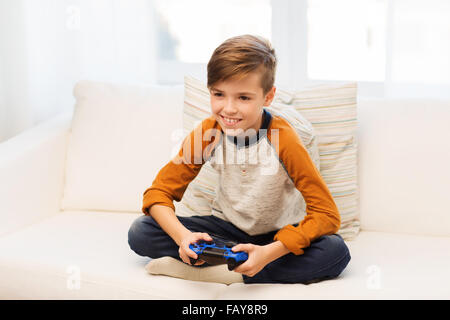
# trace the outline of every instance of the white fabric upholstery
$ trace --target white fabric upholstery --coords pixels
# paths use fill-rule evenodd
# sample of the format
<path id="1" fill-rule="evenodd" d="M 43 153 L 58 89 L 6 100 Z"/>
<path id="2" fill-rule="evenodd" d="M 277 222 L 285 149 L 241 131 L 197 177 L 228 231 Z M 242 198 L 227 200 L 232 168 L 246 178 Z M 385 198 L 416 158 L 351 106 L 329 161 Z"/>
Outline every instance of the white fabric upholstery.
<path id="1" fill-rule="evenodd" d="M 72 115 L 71 113 L 64 113 L 0 144 L 0 236 L 18 230 L 23 227 L 35 223 L 44 218 L 56 214 L 60 209 L 60 205 L 64 180 L 66 149 Z"/>
<path id="2" fill-rule="evenodd" d="M 214 283 L 190 281 L 148 274 L 144 267 L 150 259 L 136 255 L 127 245 L 127 231 L 134 219 L 139 216 L 143 192 L 152 182 L 160 166 L 168 159 L 171 147 L 165 144 L 172 130 L 181 129 L 181 121 L 167 129 L 157 126 L 178 108 L 181 117 L 182 101 L 182 87 L 161 89 L 160 100 L 164 101 L 164 94 L 173 94 L 174 105 L 161 103 L 162 109 L 147 107 L 157 93 L 149 88 L 135 91 L 117 87 L 117 92 L 110 94 L 110 103 L 84 101 L 84 106 L 98 108 L 96 119 L 84 118 L 80 112 L 73 120 L 74 126 L 86 126 L 92 134 L 85 136 L 70 131 L 71 115 L 62 115 L 0 145 L 0 299 L 329 299 L 411 299 L 450 299 L 450 217 L 447 202 L 449 171 L 446 166 L 450 161 L 450 134 L 446 123 L 450 116 L 450 101 L 358 101 L 358 176 L 360 187 L 361 232 L 353 241 L 347 241 L 352 258 L 346 270 L 336 279 L 308 285 L 255 285 L 233 284 L 229 286 Z M 143 118 L 156 117 L 158 121 L 142 120 L 137 114 L 125 116 L 112 110 L 103 118 L 108 106 L 114 106 L 115 99 L 128 100 L 132 109 L 144 113 Z M 120 128 L 114 137 L 105 136 L 101 129 L 95 126 L 96 120 Z M 96 86 L 95 90 L 86 87 L 80 91 L 95 95 L 96 90 L 111 90 L 112 86 Z M 153 139 L 152 130 L 161 130 L 163 139 Z M 102 152 L 118 155 L 112 161 L 102 156 Z M 71 133 L 73 137 L 71 153 L 66 153 Z M 65 193 L 65 202 L 60 213 L 63 189 Z M 141 141 L 126 141 L 132 137 L 143 137 Z M 149 109 L 162 111 L 159 115 L 151 114 Z"/>
<path id="3" fill-rule="evenodd" d="M 144 267 L 151 259 L 139 256 L 130 250 L 127 241 L 128 227 L 140 214 L 79 211 L 61 213 L 0 239 L 0 299 L 184 299 L 391 299 L 395 298 L 420 299 L 450 297 L 450 252 L 450 237 L 429 237 L 376 232 L 361 232 L 356 240 L 347 242 L 352 258 L 346 270 L 336 279 L 308 285 L 261 284 L 257 285 L 233 284 L 229 286 L 217 283 L 189 281 L 170 277 L 149 275 Z M 80 283 L 79 289 L 75 286 L 78 270 Z"/>
<path id="4" fill-rule="evenodd" d="M 449 237 L 427 237 L 401 234 L 361 231 L 356 240 L 346 242 L 351 253 L 352 259 L 346 269 L 338 278 L 308 285 L 257 284 L 250 287 L 243 284 L 231 284 L 219 298 L 224 299 L 312 299 L 450 299 L 450 276 L 448 272 L 450 268 Z"/>
<path id="5" fill-rule="evenodd" d="M 163 165 L 170 161 L 175 144 L 171 136 L 182 129 L 183 86 L 150 86 L 124 85 L 87 81 L 81 81 L 74 87 L 74 94 L 77 100 L 74 113 L 67 154 L 67 164 L 65 188 L 62 209 L 67 210 L 79 209 L 86 210 L 141 212 L 142 195 Z"/>
<path id="6" fill-rule="evenodd" d="M 196 282 L 160 276 L 149 275 L 144 267 L 151 259 L 139 256 L 128 247 L 127 236 L 129 225 L 141 214 L 80 211 L 72 211 L 58 214 L 0 239 L 0 299 L 159 299 L 215 299 L 226 286 L 213 283 Z M 81 282 L 77 290 L 77 277 Z"/>
<path id="7" fill-rule="evenodd" d="M 359 171 L 360 193 L 360 206 L 362 229 L 368 230 L 442 236 L 450 236 L 449 182 L 450 178 L 450 128 L 447 123 L 450 118 L 450 101 L 428 100 L 395 100 L 391 101 L 371 100 L 369 101 L 359 101 L 358 108 Z"/>

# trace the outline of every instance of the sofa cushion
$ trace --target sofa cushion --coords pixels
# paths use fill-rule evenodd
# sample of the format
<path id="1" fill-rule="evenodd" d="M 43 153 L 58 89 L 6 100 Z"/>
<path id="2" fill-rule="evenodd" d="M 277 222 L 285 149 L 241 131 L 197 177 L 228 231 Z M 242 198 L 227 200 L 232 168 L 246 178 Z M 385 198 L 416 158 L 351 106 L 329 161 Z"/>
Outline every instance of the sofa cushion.
<path id="1" fill-rule="evenodd" d="M 144 266 L 152 259 L 139 256 L 128 247 L 128 230 L 133 221 L 142 214 L 80 211 L 60 213 L 41 222 L 0 238 L 0 299 L 215 299 L 227 285 L 221 284 L 189 281 L 169 277 L 149 275 Z"/>
<path id="2" fill-rule="evenodd" d="M 450 237 L 437 237 L 406 235 L 391 233 L 361 231 L 355 240 L 346 242 L 352 258 L 347 267 L 337 278 L 307 285 L 259 284 L 248 285 L 237 283 L 229 285 L 218 298 L 221 299 L 253 299 L 257 300 L 276 299 L 295 299 L 299 300 L 312 299 L 433 299 L 450 299 L 450 250 Z"/>
<path id="3" fill-rule="evenodd" d="M 161 167 L 171 159 L 175 144 L 173 136 L 182 129 L 183 86 L 161 86 L 117 84 L 88 81 L 81 81 L 73 88 L 76 102 L 68 144 L 65 185 L 62 210 L 97 210 L 127 212 L 141 212 L 143 192 L 151 183 Z"/>
<path id="4" fill-rule="evenodd" d="M 219 173 L 211 166 L 210 162 L 206 162 L 202 167 L 199 173 L 186 189 L 181 201 L 175 204 L 177 215 L 181 216 L 204 215 L 211 215 L 211 211 L 212 203 L 216 195 L 216 189 L 219 183 Z M 183 113 L 183 126 L 185 135 L 192 131 L 201 121 L 211 115 L 210 96 L 206 85 L 199 80 L 189 76 L 185 76 L 185 97 Z M 287 120 L 294 128 L 304 144 L 314 164 L 320 170 L 320 165 L 319 152 L 314 131 L 311 123 L 292 107 L 281 102 L 277 102 L 265 108 L 271 113 Z M 301 194 L 299 195 L 298 206 L 306 213 L 306 204 Z"/>
<path id="5" fill-rule="evenodd" d="M 441 236 L 450 236 L 449 192 L 450 170 L 450 128 L 448 124 L 450 117 L 450 101 L 425 99 L 401 100 L 366 99 L 359 101 L 358 109 L 359 125 L 358 132 L 360 169 L 359 167 L 361 221 L 363 229 L 367 230 Z"/>
<path id="6" fill-rule="evenodd" d="M 0 299 L 206 299 L 411 299 L 448 299 L 450 295 L 450 252 L 450 237 L 433 237 L 362 231 L 355 240 L 347 242 L 352 258 L 348 266 L 338 278 L 308 285 L 298 284 L 233 284 L 229 286 L 208 282 L 189 281 L 165 276 L 149 275 L 144 267 L 151 259 L 139 256 L 128 247 L 127 236 L 129 226 L 140 214 L 72 211 L 60 213 L 41 222 L 0 238 Z"/>

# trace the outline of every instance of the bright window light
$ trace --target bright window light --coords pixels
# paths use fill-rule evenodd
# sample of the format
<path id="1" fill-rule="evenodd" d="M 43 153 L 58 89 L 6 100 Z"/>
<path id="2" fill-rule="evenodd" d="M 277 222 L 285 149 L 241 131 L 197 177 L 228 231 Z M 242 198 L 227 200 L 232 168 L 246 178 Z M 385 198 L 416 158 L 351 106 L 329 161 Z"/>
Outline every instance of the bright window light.
<path id="1" fill-rule="evenodd" d="M 242 34 L 256 34 L 271 40 L 271 0 L 189 0 L 156 0 L 155 2 L 159 27 L 158 33 L 159 39 L 159 58 L 163 60 L 175 60 L 188 63 L 207 63 L 214 49 L 228 38 Z"/>
<path id="2" fill-rule="evenodd" d="M 386 26 L 387 5 L 385 0 L 309 0 L 307 12 L 308 37 L 307 42 L 307 61 L 308 75 L 309 79 L 327 80 L 384 81 L 385 76 Z"/>

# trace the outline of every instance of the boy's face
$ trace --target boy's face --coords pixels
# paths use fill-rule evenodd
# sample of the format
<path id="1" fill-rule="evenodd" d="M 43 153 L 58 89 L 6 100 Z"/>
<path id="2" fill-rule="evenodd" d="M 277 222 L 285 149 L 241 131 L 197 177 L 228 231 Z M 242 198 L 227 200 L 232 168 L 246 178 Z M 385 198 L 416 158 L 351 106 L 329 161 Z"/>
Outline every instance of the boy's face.
<path id="1" fill-rule="evenodd" d="M 254 129 L 255 131 L 246 132 L 248 136 L 255 134 L 260 129 L 262 122 L 262 110 L 264 106 L 269 106 L 274 98 L 276 89 L 274 86 L 265 96 L 261 85 L 260 72 L 252 72 L 243 78 L 238 80 L 234 79 L 218 82 L 209 88 L 211 99 L 211 106 L 213 115 L 219 123 L 226 134 L 232 136 L 240 136 L 245 135 L 245 131 L 249 129 Z M 227 121 L 230 119 L 236 119 L 239 121 Z"/>

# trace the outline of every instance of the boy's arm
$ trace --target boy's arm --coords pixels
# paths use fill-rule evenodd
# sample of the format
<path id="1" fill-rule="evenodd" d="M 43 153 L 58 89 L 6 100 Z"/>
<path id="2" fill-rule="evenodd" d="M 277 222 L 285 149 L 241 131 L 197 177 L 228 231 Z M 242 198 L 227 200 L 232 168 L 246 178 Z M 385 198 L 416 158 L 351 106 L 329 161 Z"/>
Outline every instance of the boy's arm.
<path id="1" fill-rule="evenodd" d="M 214 147 L 217 146 L 219 140 L 216 136 L 219 131 L 210 129 L 214 129 L 217 125 L 216 121 L 211 117 L 204 120 L 185 138 L 177 155 L 167 164 L 160 170 L 152 184 L 152 186 L 144 191 L 142 211 L 145 215 L 151 215 L 160 225 L 174 240 L 178 245 L 184 235 L 191 231 L 184 227 L 175 215 L 175 208 L 173 201 L 180 201 L 185 191 L 189 184 L 198 174 L 202 166 L 211 155 Z"/>
<path id="2" fill-rule="evenodd" d="M 289 251 L 297 255 L 303 254 L 303 248 L 310 246 L 310 243 L 322 235 L 334 234 L 339 230 L 340 224 L 340 214 L 332 196 L 326 184 L 309 155 L 300 138 L 292 127 L 285 122 L 278 120 L 279 132 L 278 154 L 280 159 L 292 180 L 295 186 L 302 194 L 307 206 L 306 211 L 307 214 L 297 227 L 290 225 L 283 227 L 274 237 L 274 241 L 278 240 L 282 242 Z"/>
<path id="3" fill-rule="evenodd" d="M 175 212 L 175 208 L 173 201 L 180 201 L 189 184 L 198 174 L 202 166 L 211 155 L 213 150 L 218 143 L 217 134 L 221 130 L 214 130 L 218 123 L 211 117 L 204 120 L 185 138 L 177 155 L 159 171 L 151 186 L 143 193 L 143 201 L 142 212 L 147 215 L 150 214 L 149 210 L 153 205 L 158 204 L 172 208 Z"/>
<path id="4" fill-rule="evenodd" d="M 142 211 L 145 215 L 151 215 L 166 233 L 179 245 L 184 236 L 190 232 L 178 219 L 175 214 L 175 207 L 172 200 L 180 201 L 185 191 L 191 180 L 195 178 L 199 170 L 194 166 L 190 167 L 182 163 L 177 163 L 177 161 L 183 154 L 183 147 L 174 159 L 173 159 L 161 169 L 153 182 L 151 187 L 144 192 Z"/>
<path id="5" fill-rule="evenodd" d="M 191 232 L 191 231 L 186 228 L 178 219 L 175 214 L 175 212 L 172 208 L 162 205 L 157 205 L 152 206 L 150 210 L 150 214 L 167 234 L 175 241 L 178 246 L 180 246 L 182 240 L 185 236 Z"/>

